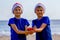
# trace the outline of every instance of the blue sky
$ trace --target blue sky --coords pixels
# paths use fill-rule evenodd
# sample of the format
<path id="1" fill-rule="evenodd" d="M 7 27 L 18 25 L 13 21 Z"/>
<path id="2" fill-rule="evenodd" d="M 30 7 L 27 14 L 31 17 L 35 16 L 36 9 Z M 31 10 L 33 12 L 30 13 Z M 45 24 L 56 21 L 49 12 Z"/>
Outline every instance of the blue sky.
<path id="1" fill-rule="evenodd" d="M 36 15 L 34 13 L 34 8 L 36 4 L 40 2 L 41 3 L 43 3 L 46 7 L 46 11 L 44 15 L 47 16 L 49 16 L 51 20 L 52 19 L 60 19 L 59 16 L 60 18 L 60 0 L 7 0 L 3 1 L 5 0 L 0 0 L 0 20 L 9 20 L 12 16 L 13 18 L 13 15 L 12 10 L 11 10 L 14 3 L 18 2 L 23 5 L 23 12 L 22 17 L 27 19 L 30 20 L 37 18 L 36 17 Z"/>

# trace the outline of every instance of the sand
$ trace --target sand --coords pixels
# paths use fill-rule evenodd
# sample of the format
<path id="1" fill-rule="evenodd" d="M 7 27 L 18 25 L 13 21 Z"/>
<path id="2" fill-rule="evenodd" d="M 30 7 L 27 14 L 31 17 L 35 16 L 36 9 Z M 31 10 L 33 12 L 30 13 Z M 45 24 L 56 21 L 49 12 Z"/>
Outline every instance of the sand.
<path id="1" fill-rule="evenodd" d="M 55 34 L 53 35 L 52 36 L 53 40 L 60 40 L 60 35 Z M 0 36 L 0 40 L 10 40 L 10 36 Z M 31 35 L 27 36 L 27 40 L 33 40 L 31 39 L 35 40 L 35 35 L 33 35 L 29 36 Z"/>

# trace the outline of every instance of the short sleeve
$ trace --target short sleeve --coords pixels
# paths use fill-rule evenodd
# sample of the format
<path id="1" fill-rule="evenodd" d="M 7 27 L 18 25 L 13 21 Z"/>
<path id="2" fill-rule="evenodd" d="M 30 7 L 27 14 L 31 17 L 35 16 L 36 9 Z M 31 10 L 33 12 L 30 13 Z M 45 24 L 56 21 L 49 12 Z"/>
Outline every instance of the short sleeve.
<path id="1" fill-rule="evenodd" d="M 50 23 L 49 17 L 44 17 L 43 19 L 43 23 L 47 24 L 51 24 Z"/>
<path id="2" fill-rule="evenodd" d="M 32 27 L 36 26 L 35 25 L 35 21 L 33 19 L 32 21 Z"/>
<path id="3" fill-rule="evenodd" d="M 9 18 L 8 25 L 11 26 L 11 24 L 14 24 L 14 19 L 12 17 L 10 20 Z"/>
<path id="4" fill-rule="evenodd" d="M 25 25 L 29 26 L 30 25 L 28 21 L 28 20 L 25 19 Z"/>

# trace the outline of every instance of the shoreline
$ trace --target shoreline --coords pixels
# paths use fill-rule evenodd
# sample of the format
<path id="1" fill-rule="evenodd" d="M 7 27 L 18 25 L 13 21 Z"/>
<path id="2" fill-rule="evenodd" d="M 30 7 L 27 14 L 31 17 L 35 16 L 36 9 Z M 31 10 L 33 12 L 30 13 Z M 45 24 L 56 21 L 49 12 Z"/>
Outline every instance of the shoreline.
<path id="1" fill-rule="evenodd" d="M 58 34 L 53 34 L 52 37 L 53 40 L 60 40 L 60 35 Z M 0 36 L 0 40 L 10 40 L 10 36 Z M 30 34 L 27 38 L 27 40 L 33 40 L 31 39 L 35 40 L 35 35 L 31 35 L 30 37 Z"/>

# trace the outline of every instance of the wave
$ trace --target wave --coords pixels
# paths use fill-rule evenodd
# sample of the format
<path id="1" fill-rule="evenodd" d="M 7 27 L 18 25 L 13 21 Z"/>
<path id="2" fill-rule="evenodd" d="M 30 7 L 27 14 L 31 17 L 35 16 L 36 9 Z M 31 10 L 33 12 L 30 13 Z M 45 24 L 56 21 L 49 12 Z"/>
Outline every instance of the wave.
<path id="1" fill-rule="evenodd" d="M 0 36 L 10 36 L 10 32 L 8 31 L 1 31 L 0 34 Z"/>

